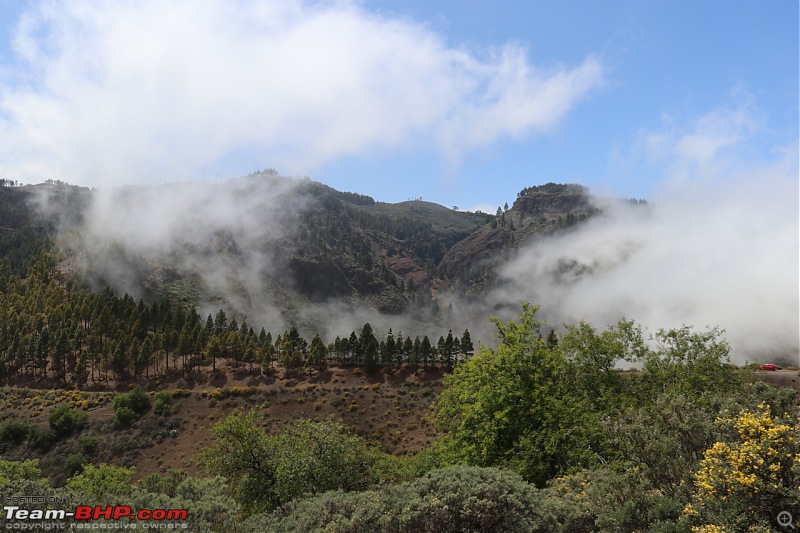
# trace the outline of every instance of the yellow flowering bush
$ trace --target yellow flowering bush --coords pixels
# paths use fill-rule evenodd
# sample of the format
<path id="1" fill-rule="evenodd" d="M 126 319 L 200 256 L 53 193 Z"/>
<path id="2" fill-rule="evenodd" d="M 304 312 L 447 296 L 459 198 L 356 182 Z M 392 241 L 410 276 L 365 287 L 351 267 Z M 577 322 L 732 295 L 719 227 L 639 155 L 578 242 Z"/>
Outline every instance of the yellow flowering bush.
<path id="1" fill-rule="evenodd" d="M 695 473 L 692 500 L 684 509 L 684 517 L 693 523 L 723 523 L 733 530 L 740 530 L 755 524 L 773 523 L 779 511 L 794 507 L 800 503 L 798 484 L 800 480 L 800 438 L 796 417 L 773 417 L 769 405 L 761 404 L 755 411 L 744 410 L 737 415 L 725 415 L 717 419 L 717 424 L 726 438 L 716 442 L 705 451 L 699 470 Z M 733 515 L 727 517 L 726 509 L 746 509 L 735 517 L 735 523 L 726 523 L 726 519 L 734 520 Z M 705 526 L 693 527 L 692 531 L 723 531 Z"/>
<path id="2" fill-rule="evenodd" d="M 705 525 L 703 526 L 698 526 L 692 527 L 692 533 L 725 533 L 726 531 L 725 529 L 719 526 L 713 525 Z"/>
<path id="3" fill-rule="evenodd" d="M 258 392 L 258 388 L 253 386 L 233 386 L 229 391 L 230 396 L 252 396 Z"/>

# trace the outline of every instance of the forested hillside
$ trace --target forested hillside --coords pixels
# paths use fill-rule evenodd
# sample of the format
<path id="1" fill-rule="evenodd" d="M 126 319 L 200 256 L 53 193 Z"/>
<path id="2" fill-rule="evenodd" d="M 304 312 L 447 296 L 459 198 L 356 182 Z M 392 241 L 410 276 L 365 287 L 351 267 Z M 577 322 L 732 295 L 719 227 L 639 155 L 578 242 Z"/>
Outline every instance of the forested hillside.
<path id="1" fill-rule="evenodd" d="M 173 371 L 185 376 L 208 364 L 215 371 L 217 359 L 229 360 L 235 365 L 257 365 L 259 373 L 267 372 L 279 362 L 287 369 L 311 368 L 322 371 L 330 364 L 363 368 L 368 371 L 407 365 L 452 367 L 454 363 L 471 355 L 474 349 L 468 329 L 459 337 L 450 331 L 433 342 L 427 336 L 394 334 L 391 327 L 385 337 L 379 332 L 377 336 L 368 322 L 358 331 L 345 332 L 324 342 L 317 333 L 310 342 L 300 335 L 296 326 L 274 334 L 262 327 L 257 331 L 244 320 L 240 324 L 221 309 L 213 316 L 201 317 L 193 307 L 164 300 L 147 304 L 141 299 L 137 302 L 127 294 L 121 297 L 108 288 L 96 293 L 78 287 L 73 283 L 62 284 L 52 254 L 44 253 L 30 264 L 25 279 L 13 273 L 8 258 L 0 261 L 0 381 L 24 383 L 29 378 L 81 386 L 91 383 L 161 377 Z"/>

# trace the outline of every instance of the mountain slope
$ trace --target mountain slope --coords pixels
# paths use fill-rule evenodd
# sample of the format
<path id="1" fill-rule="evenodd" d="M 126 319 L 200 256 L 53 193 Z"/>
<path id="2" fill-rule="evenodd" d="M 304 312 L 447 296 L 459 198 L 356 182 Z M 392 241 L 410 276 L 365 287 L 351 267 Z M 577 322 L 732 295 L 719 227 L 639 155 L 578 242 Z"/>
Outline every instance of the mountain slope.
<path id="1" fill-rule="evenodd" d="M 578 185 L 547 184 L 522 190 L 511 208 L 497 215 L 463 212 L 420 200 L 388 204 L 357 193 L 342 192 L 307 179 L 289 180 L 267 171 L 224 183 L 197 185 L 173 185 L 95 191 L 53 183 L 34 187 L 0 187 L 0 200 L 16 205 L 17 231 L 59 224 L 59 245 L 62 252 L 62 268 L 96 289 L 108 284 L 122 292 L 154 301 L 166 297 L 195 305 L 203 312 L 224 308 L 237 315 L 312 327 L 334 315 L 407 314 L 422 322 L 438 322 L 442 314 L 436 299 L 439 293 L 478 295 L 491 283 L 495 267 L 527 241 L 564 230 L 597 212 L 586 189 Z M 32 219 L 20 215 L 29 208 Z"/>

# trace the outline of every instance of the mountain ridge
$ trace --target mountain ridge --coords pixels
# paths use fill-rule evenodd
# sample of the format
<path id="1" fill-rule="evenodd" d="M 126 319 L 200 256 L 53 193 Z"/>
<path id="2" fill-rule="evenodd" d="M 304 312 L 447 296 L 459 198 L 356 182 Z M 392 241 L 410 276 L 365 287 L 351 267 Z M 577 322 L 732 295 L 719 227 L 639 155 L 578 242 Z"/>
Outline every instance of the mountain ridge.
<path id="1" fill-rule="evenodd" d="M 105 199 L 103 192 L 52 181 L 35 186 L 3 187 L 6 200 L 16 194 L 25 205 L 36 206 L 36 220 L 49 228 L 48 236 L 59 244 L 62 270 L 95 290 L 106 284 L 147 301 L 168 297 L 206 309 L 225 308 L 239 316 L 266 314 L 293 323 L 315 322 L 302 312 L 309 306 L 334 304 L 349 312 L 364 306 L 385 315 L 405 314 L 421 322 L 440 322 L 447 310 L 439 295 L 446 293 L 475 298 L 492 285 L 495 268 L 532 240 L 559 234 L 599 213 L 587 188 L 576 184 L 547 184 L 523 189 L 512 204 L 492 215 L 458 210 L 418 199 L 389 204 L 358 193 L 340 191 L 309 179 L 287 179 L 266 171 L 223 183 L 124 188 Z M 173 196 L 174 209 L 152 207 L 165 196 Z M 125 218 L 104 220 L 103 213 L 131 213 Z M 192 205 L 193 194 L 206 200 L 207 205 Z M 163 242 L 151 233 L 164 232 Z M 32 222 L 20 219 L 21 229 Z M 175 198 L 189 197 L 185 204 Z M 158 244 L 145 244 L 152 237 Z"/>

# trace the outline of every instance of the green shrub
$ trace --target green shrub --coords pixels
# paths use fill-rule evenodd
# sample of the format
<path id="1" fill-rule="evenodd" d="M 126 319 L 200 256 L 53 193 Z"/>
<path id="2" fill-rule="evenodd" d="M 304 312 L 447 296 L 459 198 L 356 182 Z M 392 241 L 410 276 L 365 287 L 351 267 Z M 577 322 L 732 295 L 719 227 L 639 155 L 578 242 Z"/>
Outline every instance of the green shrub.
<path id="1" fill-rule="evenodd" d="M 38 459 L 32 459 L 24 461 L 12 461 L 0 459 L 0 484 L 17 482 L 23 480 L 33 480 L 41 478 L 41 472 Z"/>
<path id="2" fill-rule="evenodd" d="M 139 415 L 143 414 L 151 407 L 151 401 L 150 397 L 146 392 L 144 388 L 140 386 L 136 386 L 128 393 L 119 394 L 114 397 L 113 403 L 113 407 L 115 411 L 119 408 L 125 407 L 130 409 Z"/>
<path id="3" fill-rule="evenodd" d="M 169 415 L 171 411 L 171 407 L 172 397 L 169 393 L 165 391 L 161 391 L 155 395 L 155 398 L 153 404 L 153 412 L 158 415 L 165 416 Z"/>
<path id="4" fill-rule="evenodd" d="M 136 468 L 118 467 L 106 464 L 94 465 L 88 464 L 81 473 L 70 478 L 65 485 L 68 489 L 92 498 L 105 498 L 109 496 L 117 496 L 122 497 L 131 495 L 133 486 L 130 480 Z"/>
<path id="5" fill-rule="evenodd" d="M 131 409 L 123 406 L 115 409 L 114 420 L 115 427 L 122 428 L 130 427 L 139 417 L 137 413 Z"/>
<path id="6" fill-rule="evenodd" d="M 373 456 L 362 438 L 348 434 L 342 426 L 332 421 L 319 422 L 301 420 L 278 435 L 268 436 L 260 426 L 257 412 L 246 414 L 234 414 L 220 421 L 210 430 L 217 442 L 205 451 L 205 462 L 213 473 L 227 477 L 231 482 L 240 502 L 251 510 L 271 509 L 298 497 L 336 489 L 359 490 L 368 487 Z"/>
<path id="7" fill-rule="evenodd" d="M 66 436 L 87 426 L 88 416 L 85 412 L 72 409 L 66 404 L 61 404 L 52 410 L 49 416 L 49 425 L 51 430 L 56 438 L 61 438 Z"/>
<path id="8" fill-rule="evenodd" d="M 142 478 L 137 484 L 138 487 L 148 492 L 163 494 L 174 498 L 177 492 L 177 488 L 187 477 L 186 471 L 173 469 L 168 472 L 167 476 L 162 476 L 158 474 L 151 474 Z"/>
<path id="9" fill-rule="evenodd" d="M 374 533 L 382 531 L 398 531 L 396 518 L 390 510 L 393 505 L 400 506 L 410 498 L 406 487 L 389 487 L 381 491 L 353 492 L 333 491 L 311 498 L 301 499 L 290 502 L 272 513 L 263 513 L 252 516 L 243 523 L 243 531 L 255 533 L 321 533 L 325 531 L 355 533 Z"/>
<path id="10" fill-rule="evenodd" d="M 433 471 L 409 484 L 413 497 L 403 508 L 396 510 L 401 524 L 401 531 L 427 531 L 439 533 L 473 531 L 531 532 L 549 530 L 541 522 L 539 510 L 540 495 L 536 488 L 526 482 L 517 474 L 499 469 L 462 466 L 456 466 Z"/>
<path id="11" fill-rule="evenodd" d="M 41 450 L 47 450 L 54 444 L 56 437 L 52 431 L 41 431 L 38 427 L 31 425 L 28 438 L 28 443 L 34 448 Z"/>
<path id="12" fill-rule="evenodd" d="M 80 438 L 80 442 L 82 450 L 86 453 L 91 454 L 96 453 L 99 448 L 100 442 L 99 438 L 94 435 L 88 435 Z"/>
<path id="13" fill-rule="evenodd" d="M 128 427 L 150 408 L 151 404 L 150 396 L 146 393 L 145 389 L 140 386 L 136 386 L 128 393 L 119 394 L 115 396 L 113 401 L 114 417 L 114 422 L 117 427 Z"/>
<path id="14" fill-rule="evenodd" d="M 71 476 L 82 473 L 87 463 L 87 459 L 83 455 L 79 454 L 72 454 L 66 458 L 64 465 L 65 470 L 67 475 Z"/>
<path id="15" fill-rule="evenodd" d="M 243 524 L 245 531 L 260 532 L 320 532 L 335 531 L 353 533 L 391 532 L 402 531 L 449 533 L 498 531 L 527 533 L 550 531 L 551 524 L 543 523 L 538 510 L 540 501 L 539 491 L 516 474 L 492 468 L 457 466 L 434 471 L 408 484 L 389 486 L 376 490 L 354 493 L 332 491 L 315 497 L 292 501 L 276 511 L 253 516 Z"/>
<path id="16" fill-rule="evenodd" d="M 623 462 L 622 464 L 582 471 L 555 479 L 547 488 L 540 491 L 543 497 L 540 510 L 547 519 L 552 531 L 579 533 L 622 531 L 653 531 L 654 526 L 665 532 L 665 524 L 676 524 L 681 514 L 680 497 L 668 497 L 664 492 L 655 489 L 641 470 Z"/>
<path id="17" fill-rule="evenodd" d="M 6 449 L 12 446 L 17 446 L 21 444 L 34 433 L 35 427 L 31 424 L 22 420 L 12 419 L 4 422 L 0 427 L 0 449 Z"/>

